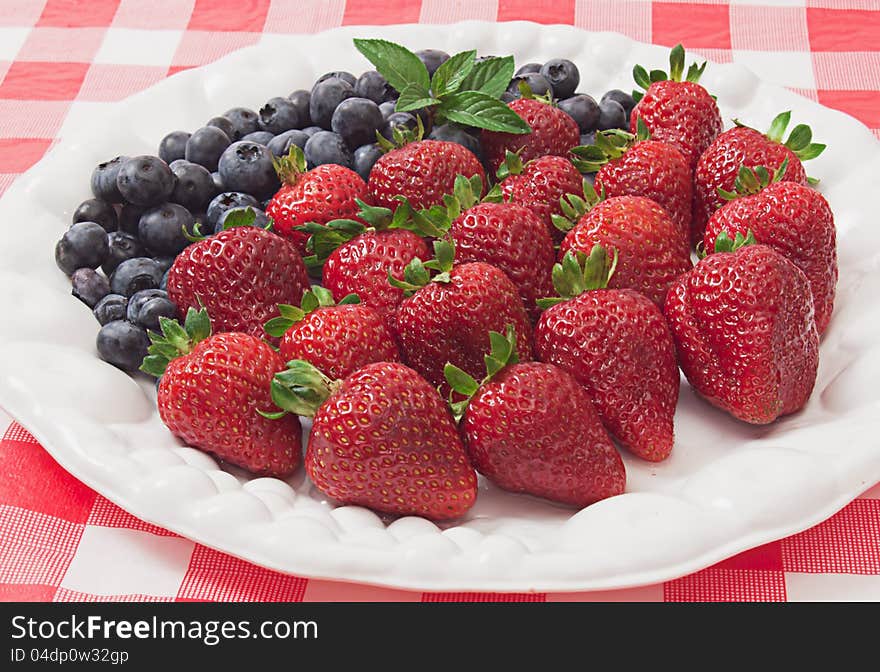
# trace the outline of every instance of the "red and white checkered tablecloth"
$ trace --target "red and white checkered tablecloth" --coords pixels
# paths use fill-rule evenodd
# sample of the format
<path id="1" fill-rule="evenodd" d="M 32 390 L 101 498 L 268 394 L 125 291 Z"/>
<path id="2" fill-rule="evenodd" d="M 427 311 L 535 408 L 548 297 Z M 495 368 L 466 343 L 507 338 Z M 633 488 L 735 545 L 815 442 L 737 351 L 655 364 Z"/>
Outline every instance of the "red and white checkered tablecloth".
<path id="1" fill-rule="evenodd" d="M 669 46 L 678 43 L 715 61 L 737 61 L 760 73 L 761 77 L 861 119 L 880 139 L 880 0 L 714 0 L 654 2 L 639 0 L 149 0 L 1 0 L 0 5 L 0 194 L 65 134 L 69 122 L 145 88 L 179 70 L 208 63 L 235 49 L 294 32 L 314 32 L 342 25 L 421 22 L 448 23 L 466 19 L 519 20 L 570 24 L 589 30 L 615 30 L 636 39 Z M 0 601 L 182 600 L 391 601 L 499 600 L 504 601 L 749 601 L 880 600 L 880 487 L 873 488 L 827 521 L 807 531 L 739 555 L 696 574 L 662 584 L 611 592 L 550 594 L 425 594 L 286 576 L 239 561 L 136 519 L 64 472 L 21 426 L 0 411 Z"/>

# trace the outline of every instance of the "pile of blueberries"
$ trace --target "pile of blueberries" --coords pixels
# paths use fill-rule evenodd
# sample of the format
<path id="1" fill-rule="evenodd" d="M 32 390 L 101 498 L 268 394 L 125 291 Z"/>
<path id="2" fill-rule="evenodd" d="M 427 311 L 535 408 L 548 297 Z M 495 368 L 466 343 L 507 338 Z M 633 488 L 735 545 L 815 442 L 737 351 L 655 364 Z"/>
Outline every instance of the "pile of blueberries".
<path id="1" fill-rule="evenodd" d="M 101 358 L 127 371 L 137 370 L 149 346 L 148 330 L 158 330 L 160 317 L 176 318 L 178 311 L 165 292 L 166 275 L 175 258 L 199 234 L 221 231 L 229 214 L 250 208 L 256 213 L 255 226 L 267 227 L 265 206 L 280 186 L 272 158 L 287 155 L 292 145 L 302 148 L 309 168 L 332 162 L 351 168 L 365 179 L 383 151 L 375 140 L 377 131 L 392 141 L 395 129 L 415 130 L 419 116 L 428 138 L 460 143 L 481 157 L 479 129 L 450 124 L 432 125 L 430 114 L 423 110 L 413 113 L 395 112 L 398 92 L 374 69 L 357 76 L 341 70 L 322 75 L 310 90 L 298 90 L 285 97 L 273 97 L 258 111 L 236 106 L 193 132 L 175 131 L 161 139 L 157 156 L 118 157 L 97 166 L 91 176 L 92 199 L 85 200 L 73 213 L 73 223 L 55 247 L 56 264 L 71 278 L 73 295 L 88 305 L 101 325 L 96 344 Z M 523 95 L 523 83 L 537 96 L 551 96 L 579 125 L 582 144 L 591 144 L 598 129 L 627 128 L 634 101 L 630 95 L 618 90 L 608 91 L 598 103 L 589 95 L 575 92 L 581 79 L 574 62 L 556 58 L 543 64 L 531 63 L 519 68 L 502 98 L 506 103 Z M 450 56 L 438 49 L 416 52 L 431 74 Z"/>

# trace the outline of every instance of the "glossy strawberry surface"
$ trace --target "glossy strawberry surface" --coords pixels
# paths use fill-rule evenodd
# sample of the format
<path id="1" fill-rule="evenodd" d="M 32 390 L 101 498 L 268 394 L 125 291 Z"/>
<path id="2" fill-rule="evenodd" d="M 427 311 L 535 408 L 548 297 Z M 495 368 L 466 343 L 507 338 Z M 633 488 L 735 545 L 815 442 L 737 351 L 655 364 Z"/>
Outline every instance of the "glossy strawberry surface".
<path id="1" fill-rule="evenodd" d="M 436 520 L 459 518 L 474 504 L 477 494 L 476 474 L 469 462 L 454 422 L 443 400 L 431 386 L 413 370 L 401 364 L 384 362 L 367 365 L 348 376 L 321 406 L 315 415 L 306 455 L 306 471 L 319 490 L 341 503 L 365 506 L 377 511 L 401 515 L 417 515 Z"/>
<path id="2" fill-rule="evenodd" d="M 269 345 L 251 335 L 240 333 L 218 333 L 197 344 L 190 353 L 171 361 L 160 380 L 157 398 L 160 417 L 172 433 L 188 444 L 257 475 L 283 478 L 291 474 L 301 463 L 301 424 L 295 415 L 287 415 L 277 420 L 264 419 L 257 411 L 273 412 L 278 410 L 272 402 L 270 388 L 273 375 L 285 368 L 285 361 Z"/>

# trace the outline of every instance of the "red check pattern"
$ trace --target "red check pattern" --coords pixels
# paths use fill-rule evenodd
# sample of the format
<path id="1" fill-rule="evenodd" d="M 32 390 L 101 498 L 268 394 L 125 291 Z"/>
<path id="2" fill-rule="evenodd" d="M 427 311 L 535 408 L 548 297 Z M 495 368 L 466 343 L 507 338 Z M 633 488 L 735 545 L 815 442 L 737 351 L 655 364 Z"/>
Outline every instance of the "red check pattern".
<path id="1" fill-rule="evenodd" d="M 764 78 L 861 119 L 880 138 L 880 0 L 767 0 L 766 4 L 740 0 L 662 1 L 628 0 L 217 0 L 8 0 L 0 13 L 0 194 L 63 136 L 65 119 L 94 105 L 120 100 L 180 70 L 208 63 L 233 50 L 259 42 L 263 35 L 314 32 L 342 25 L 419 22 L 446 23 L 470 19 L 571 24 L 585 29 L 618 31 L 636 39 L 669 46 L 682 41 L 685 47 L 719 62 L 737 61 L 761 72 Z M 806 532 L 754 549 L 692 575 L 660 585 L 617 591 L 553 594 L 419 593 L 304 579 L 278 574 L 211 550 L 134 518 L 63 471 L 23 428 L 12 421 L 0 442 L 0 601 L 173 601 L 196 600 L 323 601 L 346 600 L 393 601 L 784 601 L 825 599 L 880 600 L 880 488 L 874 488 L 830 519 Z"/>

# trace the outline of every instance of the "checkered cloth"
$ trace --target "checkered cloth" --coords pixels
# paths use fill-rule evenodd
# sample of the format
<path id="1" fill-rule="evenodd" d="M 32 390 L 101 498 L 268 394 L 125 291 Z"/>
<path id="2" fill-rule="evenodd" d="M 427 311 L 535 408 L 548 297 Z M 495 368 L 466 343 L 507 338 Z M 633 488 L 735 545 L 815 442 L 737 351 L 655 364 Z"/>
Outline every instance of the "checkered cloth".
<path id="1" fill-rule="evenodd" d="M 319 31 L 345 24 L 447 23 L 468 19 L 499 21 L 523 19 L 621 32 L 635 39 L 670 46 L 678 42 L 714 61 L 740 61 L 767 80 L 855 116 L 880 135 L 880 0 L 704 0 L 697 2 L 620 0 L 128 0 L 3 0 L 0 10 L 0 192 L 41 157 L 73 121 L 89 116 L 95 108 L 128 96 L 180 70 L 208 63 L 235 49 L 260 42 L 264 35 Z M 23 428 L 0 413 L 0 431 L 9 424 L 0 443 L 0 600 L 131 600 L 443 601 L 456 600 L 546 601 L 571 600 L 710 601 L 880 600 L 880 487 L 872 489 L 829 520 L 808 531 L 749 551 L 691 576 L 653 586 L 620 591 L 568 594 L 427 594 L 313 580 L 277 574 L 208 549 L 132 517 L 63 471 Z"/>

